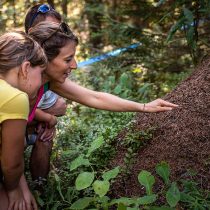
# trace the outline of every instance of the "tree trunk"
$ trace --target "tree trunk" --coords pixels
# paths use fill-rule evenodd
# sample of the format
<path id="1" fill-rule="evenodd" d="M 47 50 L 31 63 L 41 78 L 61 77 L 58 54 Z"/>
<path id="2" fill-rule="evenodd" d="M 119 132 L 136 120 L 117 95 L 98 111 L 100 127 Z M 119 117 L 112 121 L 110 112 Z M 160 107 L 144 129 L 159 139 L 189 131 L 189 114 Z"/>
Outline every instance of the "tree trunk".
<path id="1" fill-rule="evenodd" d="M 30 0 L 25 0 L 25 9 L 28 10 L 26 9 L 30 8 L 31 4 Z"/>
<path id="2" fill-rule="evenodd" d="M 16 14 L 15 1 L 16 0 L 12 0 L 13 14 L 13 23 L 14 27 L 17 27 Z"/>
<path id="3" fill-rule="evenodd" d="M 54 0 L 47 0 L 48 4 L 52 6 L 54 8 L 55 7 Z"/>
<path id="4" fill-rule="evenodd" d="M 103 5 L 100 0 L 85 0 L 85 9 L 86 17 L 88 20 L 90 36 L 90 40 L 89 40 L 92 46 L 92 48 L 97 50 L 97 49 L 101 48 L 102 40 L 102 38 L 100 34 L 98 33 L 101 31 L 102 25 L 101 19 L 102 17 L 103 9 Z M 99 7 L 100 5 L 100 9 Z"/>
<path id="5" fill-rule="evenodd" d="M 64 18 L 66 18 L 68 14 L 67 6 L 68 4 L 68 0 L 62 0 L 62 10 Z"/>
<path id="6" fill-rule="evenodd" d="M 3 19 L 2 14 L 2 10 L 3 2 L 1 2 L 0 5 L 0 25 L 1 31 L 4 31 L 6 27 L 6 21 Z"/>

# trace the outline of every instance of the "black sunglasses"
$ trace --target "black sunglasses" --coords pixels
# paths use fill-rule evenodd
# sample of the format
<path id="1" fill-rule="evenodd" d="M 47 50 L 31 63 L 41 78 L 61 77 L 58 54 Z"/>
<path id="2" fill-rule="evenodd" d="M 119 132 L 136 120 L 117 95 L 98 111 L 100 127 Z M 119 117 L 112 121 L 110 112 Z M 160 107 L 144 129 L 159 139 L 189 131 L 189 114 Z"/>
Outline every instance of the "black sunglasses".
<path id="1" fill-rule="evenodd" d="M 60 23 L 59 27 L 53 32 L 44 40 L 42 41 L 41 45 L 42 47 L 44 43 L 48 40 L 55 34 L 58 32 L 64 33 L 64 34 L 68 35 L 72 35 L 73 33 L 68 25 L 69 24 L 64 23 L 66 22 L 61 22 L 63 23 Z"/>
<path id="2" fill-rule="evenodd" d="M 29 29 L 31 27 L 35 19 L 38 15 L 40 13 L 44 14 L 54 9 L 47 4 L 43 4 L 41 5 L 40 5 L 36 12 L 32 17 L 31 21 L 30 22 Z"/>

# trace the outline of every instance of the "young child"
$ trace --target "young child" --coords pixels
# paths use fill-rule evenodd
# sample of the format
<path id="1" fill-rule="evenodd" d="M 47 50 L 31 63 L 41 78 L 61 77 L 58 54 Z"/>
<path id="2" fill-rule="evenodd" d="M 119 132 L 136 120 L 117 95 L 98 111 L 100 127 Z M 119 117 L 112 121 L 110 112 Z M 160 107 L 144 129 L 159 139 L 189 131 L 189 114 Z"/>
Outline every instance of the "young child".
<path id="1" fill-rule="evenodd" d="M 25 133 L 29 112 L 30 103 L 36 100 L 38 91 L 42 82 L 42 73 L 47 63 L 46 57 L 42 49 L 36 41 L 21 32 L 11 32 L 0 36 L 0 117 L 0 194 L 0 210 L 27 210 L 37 210 L 37 206 L 35 200 L 29 190 L 24 175 L 24 169 L 23 156 L 25 140 Z"/>

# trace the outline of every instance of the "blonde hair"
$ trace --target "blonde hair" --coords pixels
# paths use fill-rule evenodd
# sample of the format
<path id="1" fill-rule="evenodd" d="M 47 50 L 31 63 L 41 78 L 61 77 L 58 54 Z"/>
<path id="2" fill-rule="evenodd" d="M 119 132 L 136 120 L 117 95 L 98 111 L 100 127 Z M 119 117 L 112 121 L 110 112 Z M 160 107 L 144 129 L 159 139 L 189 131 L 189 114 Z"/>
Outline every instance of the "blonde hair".
<path id="1" fill-rule="evenodd" d="M 59 24 L 54 22 L 44 21 L 39 23 L 30 29 L 28 33 L 33 39 L 40 43 L 40 44 L 44 50 L 46 55 L 48 59 L 48 61 L 52 61 L 60 52 L 60 49 L 64 47 L 68 42 L 75 42 L 76 46 L 78 43 L 78 39 L 76 35 L 71 31 L 71 30 L 66 24 L 66 27 L 68 27 L 68 33 L 66 33 L 62 30 L 61 25 L 64 23 Z"/>
<path id="2" fill-rule="evenodd" d="M 4 34 L 0 36 L 0 73 L 3 74 L 7 73 L 9 70 L 20 65 L 25 61 L 29 61 L 33 67 L 36 66 L 43 66 L 43 67 L 47 65 L 47 59 L 45 54 L 43 50 L 37 42 L 23 32 L 10 32 Z"/>

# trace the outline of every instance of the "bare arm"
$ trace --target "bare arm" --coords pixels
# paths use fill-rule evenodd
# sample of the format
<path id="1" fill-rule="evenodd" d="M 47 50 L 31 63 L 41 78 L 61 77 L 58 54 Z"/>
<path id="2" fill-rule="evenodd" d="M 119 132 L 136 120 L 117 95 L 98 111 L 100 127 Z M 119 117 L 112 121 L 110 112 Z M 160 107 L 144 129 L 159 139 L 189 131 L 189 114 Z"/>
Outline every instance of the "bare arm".
<path id="1" fill-rule="evenodd" d="M 38 210 L 38 208 L 35 200 L 28 187 L 27 181 L 26 180 L 24 174 L 22 174 L 22 177 L 21 175 L 19 186 L 20 184 L 20 188 L 22 191 L 25 202 L 26 208 L 28 210 Z"/>
<path id="2" fill-rule="evenodd" d="M 57 118 L 53 115 L 43 111 L 40 109 L 36 109 L 35 114 L 35 120 L 47 123 L 49 126 L 50 127 L 52 127 L 56 125 L 57 123 Z"/>
<path id="3" fill-rule="evenodd" d="M 42 109 L 36 109 L 35 115 L 35 119 L 38 121 L 40 121 L 38 124 L 36 131 L 38 133 L 39 137 L 40 140 L 47 141 L 51 141 L 53 138 L 55 134 L 56 128 L 55 130 L 56 123 L 57 125 L 57 120 L 56 116 L 50 114 L 41 110 Z"/>
<path id="4" fill-rule="evenodd" d="M 23 174 L 24 166 L 23 157 L 24 147 L 25 129 L 27 121 L 25 120 L 7 120 L 2 123 L 2 149 L 1 164 L 2 170 L 4 177 L 4 185 L 7 190 L 12 190 L 18 187 L 21 175 Z"/>
<path id="5" fill-rule="evenodd" d="M 171 110 L 173 108 L 178 106 L 160 99 L 158 99 L 149 103 L 144 105 L 144 104 L 131 101 L 127 100 L 121 98 L 108 93 L 94 91 L 83 87 L 73 82 L 68 79 L 66 79 L 66 80 L 63 84 L 59 83 L 52 82 L 50 85 L 51 89 L 58 94 L 63 97 L 77 102 L 79 103 L 93 108 L 105 110 L 114 111 L 125 112 L 123 111 L 140 112 L 155 112 Z"/>

